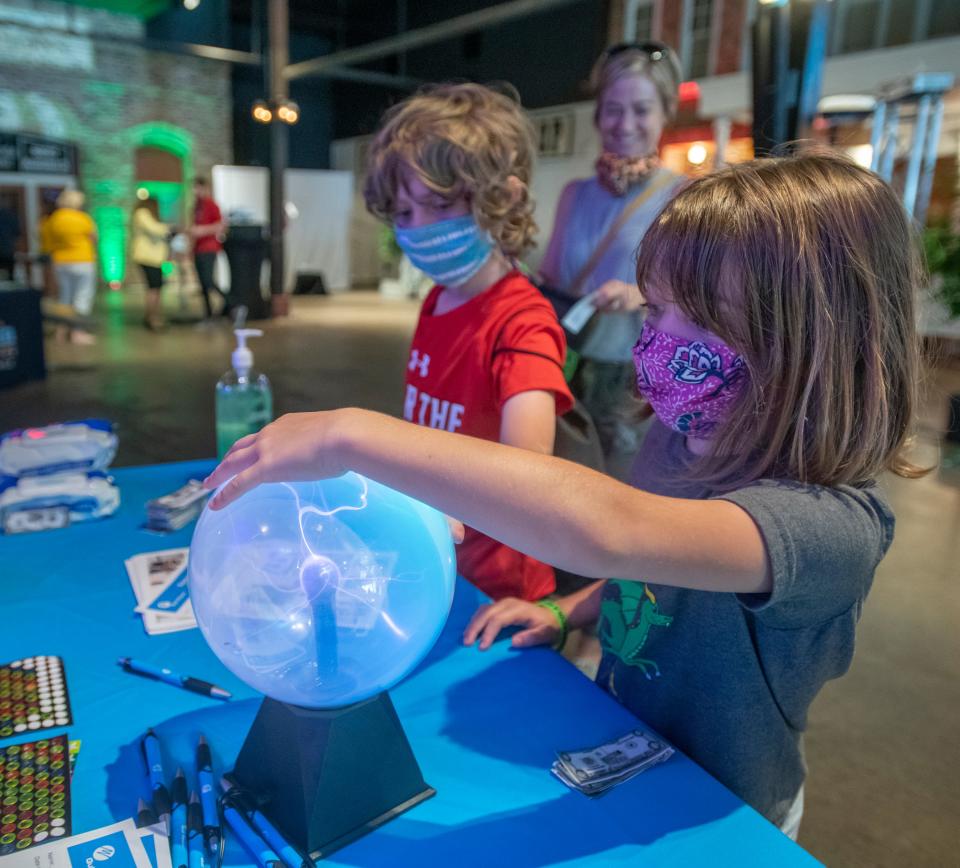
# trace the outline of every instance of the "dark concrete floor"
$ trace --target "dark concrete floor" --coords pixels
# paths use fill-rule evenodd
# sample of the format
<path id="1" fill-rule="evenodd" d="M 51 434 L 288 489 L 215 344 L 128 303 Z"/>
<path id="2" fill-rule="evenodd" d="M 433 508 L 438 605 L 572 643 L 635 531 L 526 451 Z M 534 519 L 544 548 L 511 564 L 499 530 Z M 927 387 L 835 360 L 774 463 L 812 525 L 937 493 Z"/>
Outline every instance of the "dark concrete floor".
<path id="1" fill-rule="evenodd" d="M 810 770 L 801 844 L 830 866 L 960 866 L 960 592 L 960 453 L 944 450 L 945 465 L 921 481 L 886 480 L 898 517 L 896 541 L 880 568 L 859 629 L 857 653 L 849 675 L 828 685 L 813 706 L 806 746 Z M 119 424 L 120 444 L 117 466 L 207 457 L 214 452 L 213 390 L 216 380 L 228 367 L 233 341 L 228 325 L 205 331 L 180 325 L 158 335 L 141 330 L 138 294 L 114 295 L 101 299 L 102 337 L 95 348 L 48 344 L 49 379 L 0 393 L 0 430 L 92 415 L 104 415 Z M 330 298 L 296 298 L 291 318 L 264 324 L 265 336 L 254 343 L 257 365 L 272 378 L 277 412 L 356 405 L 396 414 L 401 404 L 403 365 L 418 306 L 412 302 L 384 301 L 369 292 Z M 930 396 L 924 408 L 925 455 L 936 455 L 936 431 L 946 420 L 944 393 L 960 391 L 960 362 L 944 360 L 932 376 Z"/>

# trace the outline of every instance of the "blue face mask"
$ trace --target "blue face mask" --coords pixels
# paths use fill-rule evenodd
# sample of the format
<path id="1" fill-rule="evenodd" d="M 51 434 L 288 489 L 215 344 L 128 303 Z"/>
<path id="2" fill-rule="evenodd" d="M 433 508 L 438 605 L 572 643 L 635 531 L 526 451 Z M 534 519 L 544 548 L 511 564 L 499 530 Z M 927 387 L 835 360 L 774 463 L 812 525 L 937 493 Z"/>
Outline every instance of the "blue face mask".
<path id="1" fill-rule="evenodd" d="M 476 274 L 489 258 L 495 245 L 489 234 L 478 226 L 472 215 L 465 215 L 414 228 L 395 228 L 396 241 L 413 265 L 429 276 L 435 283 L 446 286 L 457 286 L 463 284 Z"/>

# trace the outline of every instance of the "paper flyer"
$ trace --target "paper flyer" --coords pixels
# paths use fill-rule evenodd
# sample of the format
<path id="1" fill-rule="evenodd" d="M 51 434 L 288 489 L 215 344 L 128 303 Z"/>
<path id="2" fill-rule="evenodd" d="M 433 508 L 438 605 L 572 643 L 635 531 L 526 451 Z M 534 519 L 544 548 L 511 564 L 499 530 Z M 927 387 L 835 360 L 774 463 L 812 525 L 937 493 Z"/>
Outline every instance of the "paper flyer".
<path id="1" fill-rule="evenodd" d="M 0 868 L 153 868 L 133 819 L 127 820 L 91 831 L 35 846 L 18 853 L 0 858 Z"/>
<path id="2" fill-rule="evenodd" d="M 169 839 L 165 835 L 154 831 L 155 827 L 141 828 L 137 830 L 147 854 L 153 868 L 172 868 Z"/>

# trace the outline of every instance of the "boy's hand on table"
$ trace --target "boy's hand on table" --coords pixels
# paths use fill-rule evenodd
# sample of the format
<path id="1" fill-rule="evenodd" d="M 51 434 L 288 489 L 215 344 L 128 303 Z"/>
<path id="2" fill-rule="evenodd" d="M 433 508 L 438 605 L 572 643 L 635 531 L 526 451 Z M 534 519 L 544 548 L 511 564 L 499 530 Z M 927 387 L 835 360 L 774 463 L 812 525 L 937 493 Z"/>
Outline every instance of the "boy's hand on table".
<path id="1" fill-rule="evenodd" d="M 561 633 L 556 614 L 548 609 L 533 603 L 515 598 L 504 598 L 492 604 L 481 606 L 473 616 L 464 632 L 463 641 L 465 645 L 471 645 L 479 639 L 479 650 L 483 651 L 488 649 L 502 630 L 513 625 L 525 627 L 511 638 L 513 647 L 528 647 L 556 642 Z"/>

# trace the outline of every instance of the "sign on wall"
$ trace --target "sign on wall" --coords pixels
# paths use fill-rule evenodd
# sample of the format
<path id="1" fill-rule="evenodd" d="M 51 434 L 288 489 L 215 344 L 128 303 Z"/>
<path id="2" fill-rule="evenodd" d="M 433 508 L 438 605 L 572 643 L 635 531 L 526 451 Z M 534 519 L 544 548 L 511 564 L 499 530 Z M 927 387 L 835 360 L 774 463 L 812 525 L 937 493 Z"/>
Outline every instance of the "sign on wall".
<path id="1" fill-rule="evenodd" d="M 76 146 L 32 135 L 0 133 L 0 172 L 22 172 L 75 175 L 77 159 Z"/>

